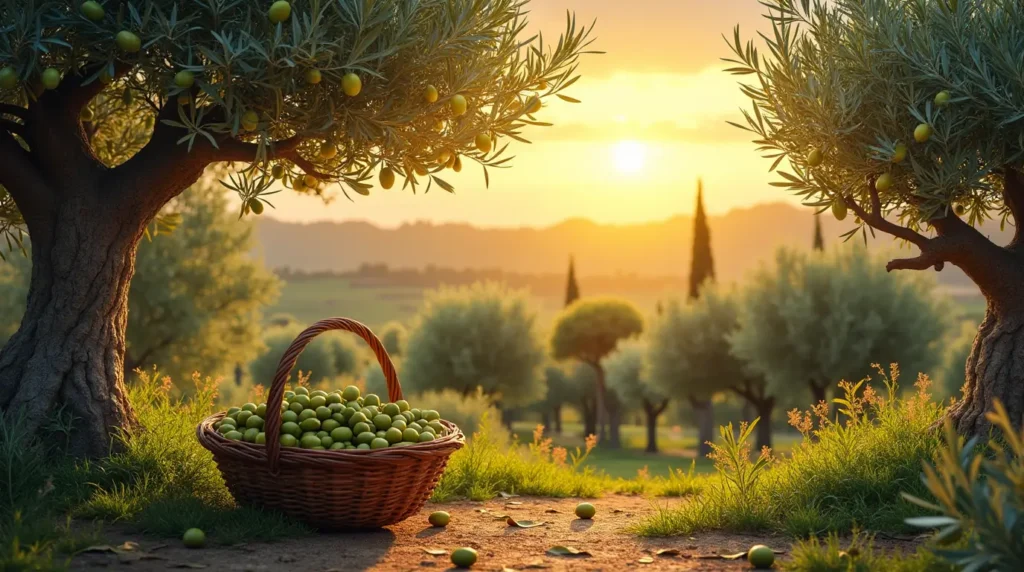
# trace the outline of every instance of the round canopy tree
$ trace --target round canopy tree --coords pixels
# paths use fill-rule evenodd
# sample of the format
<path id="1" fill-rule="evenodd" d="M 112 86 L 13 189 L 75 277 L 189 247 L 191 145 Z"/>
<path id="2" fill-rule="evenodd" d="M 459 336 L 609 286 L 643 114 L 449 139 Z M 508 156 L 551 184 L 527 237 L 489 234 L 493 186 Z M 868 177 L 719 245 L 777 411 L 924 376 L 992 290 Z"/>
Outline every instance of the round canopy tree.
<path id="1" fill-rule="evenodd" d="M 941 270 L 947 262 L 960 268 L 977 284 L 987 301 L 987 312 L 967 363 L 965 396 L 949 414 L 962 434 L 984 434 L 989 426 L 984 414 L 998 397 L 1018 427 L 1024 422 L 1024 243 L 1020 222 L 1024 209 L 1024 94 L 1019 68 L 1024 48 L 1019 38 L 1024 22 L 1024 3 L 1005 1 L 978 2 L 945 0 L 838 0 L 828 3 L 788 0 L 766 3 L 773 32 L 764 37 L 771 49 L 764 55 L 734 32 L 734 73 L 755 75 L 757 82 L 742 89 L 753 101 L 754 113 L 746 113 L 747 126 L 776 165 L 788 158 L 790 168 L 776 185 L 787 188 L 815 207 L 832 210 L 840 220 L 851 210 L 857 217 L 855 232 L 869 227 L 912 244 L 918 255 L 888 261 L 887 270 Z M 1008 245 L 995 244 L 975 227 L 990 218 L 1017 226 L 1015 235 Z"/>
<path id="2" fill-rule="evenodd" d="M 842 380 L 861 380 L 872 372 L 872 363 L 896 363 L 910 373 L 929 372 L 936 366 L 948 327 L 949 307 L 935 292 L 935 280 L 926 275 L 888 274 L 883 270 L 881 258 L 870 256 L 865 246 L 843 245 L 823 254 L 811 255 L 805 252 L 783 249 L 778 250 L 775 263 L 759 270 L 746 285 L 739 307 L 739 329 L 732 337 L 732 352 L 748 362 L 750 368 L 764 376 L 773 394 L 793 396 L 795 387 L 807 387 L 814 403 L 827 401 L 829 389 Z"/>
<path id="3" fill-rule="evenodd" d="M 696 403 L 709 399 L 718 392 L 730 390 L 748 402 L 760 418 L 757 436 L 757 447 L 771 446 L 771 418 L 777 400 L 768 390 L 764 378 L 751 370 L 745 361 L 733 355 L 731 338 L 739 328 L 737 294 L 717 285 L 708 285 L 701 289 L 700 297 L 684 305 L 673 301 L 652 327 L 647 358 L 651 383 L 666 395 Z M 711 452 L 710 442 L 714 439 L 715 426 L 712 417 L 698 415 L 699 411 L 695 406 L 694 411 L 698 421 L 698 454 L 704 456 Z"/>
<path id="4" fill-rule="evenodd" d="M 588 42 L 588 33 L 569 16 L 565 35 L 552 47 L 524 38 L 526 1 L 402 0 L 273 3 L 269 0 L 234 2 L 158 0 L 0 3 L 0 165 L 0 232 L 15 240 L 26 232 L 31 236 L 33 268 L 25 318 L 0 355 L 0 409 L 23 413 L 35 430 L 58 403 L 79 420 L 70 448 L 77 455 L 105 454 L 113 429 L 131 427 L 134 418 L 122 386 L 127 298 L 138 240 L 164 205 L 198 179 L 209 164 L 232 163 L 237 169 L 226 184 L 240 195 L 239 214 L 260 213 L 279 186 L 330 198 L 324 187 L 367 195 L 376 171 L 384 189 L 403 179 L 405 188 L 453 187 L 439 176 L 445 166 L 460 170 L 464 161 L 476 161 L 486 168 L 506 166 L 502 138 L 519 139 L 546 97 L 558 95 L 576 80 L 576 63 Z"/>
<path id="5" fill-rule="evenodd" d="M 409 393 L 451 389 L 467 397 L 479 390 L 502 406 L 526 406 L 544 398 L 544 385 L 540 370 L 544 361 L 544 350 L 535 326 L 535 316 L 529 309 L 525 293 L 510 291 L 498 284 L 477 284 L 470 287 L 440 289 L 428 297 L 409 334 L 403 361 L 403 381 Z"/>
<path id="6" fill-rule="evenodd" d="M 643 330 L 643 318 L 635 307 L 626 301 L 610 298 L 581 299 L 567 307 L 556 320 L 551 339 L 551 354 L 554 359 L 576 359 L 592 367 L 596 373 L 597 397 L 597 425 L 603 430 L 608 415 L 618 415 L 617 401 L 610 400 L 607 394 L 604 368 L 601 361 L 616 349 L 620 341 L 639 336 Z M 609 444 L 613 447 L 619 447 L 618 433 L 613 431 Z"/>

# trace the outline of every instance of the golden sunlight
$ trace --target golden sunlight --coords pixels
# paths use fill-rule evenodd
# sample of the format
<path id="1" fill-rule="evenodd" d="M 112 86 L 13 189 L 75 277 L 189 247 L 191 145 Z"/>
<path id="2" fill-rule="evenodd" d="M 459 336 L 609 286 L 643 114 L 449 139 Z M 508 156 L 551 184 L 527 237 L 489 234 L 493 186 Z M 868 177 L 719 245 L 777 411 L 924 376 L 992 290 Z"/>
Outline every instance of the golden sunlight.
<path id="1" fill-rule="evenodd" d="M 642 143 L 635 141 L 621 141 L 614 146 L 613 153 L 613 159 L 616 170 L 621 173 L 628 174 L 638 173 L 645 167 L 647 155 L 647 147 Z"/>

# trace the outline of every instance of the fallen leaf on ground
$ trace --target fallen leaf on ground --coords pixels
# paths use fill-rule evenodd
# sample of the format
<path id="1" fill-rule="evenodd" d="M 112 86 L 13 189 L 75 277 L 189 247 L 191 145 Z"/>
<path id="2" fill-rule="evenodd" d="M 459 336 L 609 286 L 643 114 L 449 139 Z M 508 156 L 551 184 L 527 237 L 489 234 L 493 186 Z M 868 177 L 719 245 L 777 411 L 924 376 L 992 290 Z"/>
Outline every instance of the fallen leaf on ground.
<path id="1" fill-rule="evenodd" d="M 639 564 L 640 563 L 645 564 L 653 563 L 654 559 L 650 557 L 642 557 L 638 559 Z"/>
<path id="2" fill-rule="evenodd" d="M 435 556 L 438 556 L 447 554 L 447 551 L 443 549 L 438 549 L 424 548 L 423 551 L 428 554 Z"/>
<path id="3" fill-rule="evenodd" d="M 479 508 L 474 510 L 478 511 L 476 512 L 485 513 L 490 511 L 486 508 Z"/>
<path id="4" fill-rule="evenodd" d="M 553 567 L 539 560 L 534 562 L 526 564 L 523 568 L 530 569 L 545 569 Z"/>
<path id="5" fill-rule="evenodd" d="M 521 505 L 524 503 L 517 501 L 509 501 L 509 502 L 505 504 L 509 505 Z"/>
<path id="6" fill-rule="evenodd" d="M 204 564 L 185 562 L 172 562 L 168 564 L 168 568 L 175 568 L 198 569 L 203 569 L 209 567 Z"/>
<path id="7" fill-rule="evenodd" d="M 614 515 L 615 514 L 626 512 L 624 510 L 620 509 L 614 509 L 611 511 Z"/>
<path id="8" fill-rule="evenodd" d="M 514 494 L 512 494 L 504 492 L 499 492 L 499 496 L 505 499 L 517 497 L 520 495 Z"/>
<path id="9" fill-rule="evenodd" d="M 680 550 L 673 548 L 667 548 L 665 549 L 660 549 L 655 552 L 655 555 L 660 556 L 676 556 L 680 555 Z"/>
<path id="10" fill-rule="evenodd" d="M 166 544 L 159 544 L 153 546 L 149 548 L 149 551 L 152 552 L 168 547 L 168 545 Z"/>
<path id="11" fill-rule="evenodd" d="M 131 541 L 126 541 L 116 548 L 123 551 L 135 551 L 140 549 L 138 543 Z"/>
<path id="12" fill-rule="evenodd" d="M 107 545 L 94 545 L 78 550 L 75 554 L 87 553 L 106 552 L 116 553 L 118 551 L 113 546 Z"/>
<path id="13" fill-rule="evenodd" d="M 747 552 L 745 551 L 743 552 L 725 555 L 720 555 L 720 558 L 728 560 L 736 560 L 747 556 Z"/>
<path id="14" fill-rule="evenodd" d="M 499 515 L 493 515 L 493 518 L 497 520 L 505 520 L 509 518 L 512 518 L 508 515 L 503 514 Z"/>
<path id="15" fill-rule="evenodd" d="M 535 527 L 542 526 L 547 523 L 543 521 L 520 520 L 518 521 L 510 516 L 506 518 L 506 523 L 510 526 L 522 528 L 531 528 Z"/>
<path id="16" fill-rule="evenodd" d="M 560 511 L 556 509 L 550 508 L 545 511 L 545 513 L 557 514 L 561 512 Z"/>
<path id="17" fill-rule="evenodd" d="M 554 556 L 581 557 L 588 557 L 593 555 L 585 550 L 580 550 L 573 547 L 563 546 L 554 546 L 546 551 L 547 554 Z"/>

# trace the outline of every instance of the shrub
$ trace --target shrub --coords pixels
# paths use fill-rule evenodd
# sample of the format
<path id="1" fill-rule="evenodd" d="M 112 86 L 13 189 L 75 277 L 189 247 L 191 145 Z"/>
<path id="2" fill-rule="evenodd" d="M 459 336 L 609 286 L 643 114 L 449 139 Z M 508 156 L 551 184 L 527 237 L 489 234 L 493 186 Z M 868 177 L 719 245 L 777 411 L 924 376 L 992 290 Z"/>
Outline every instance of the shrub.
<path id="1" fill-rule="evenodd" d="M 1016 432 L 1004 406 L 996 400 L 994 410 L 985 416 L 999 431 L 999 436 L 990 440 L 984 449 L 977 447 L 979 441 L 976 437 L 965 444 L 948 420 L 945 426 L 945 440 L 934 466 L 926 465 L 923 480 L 935 503 L 907 493 L 906 498 L 917 505 L 942 515 L 911 518 L 906 522 L 915 526 L 940 529 L 934 540 L 940 544 L 958 540 L 967 530 L 970 540 L 959 550 L 937 550 L 939 555 L 965 569 L 980 571 L 1009 571 L 1024 570 L 1024 431 Z"/>
<path id="2" fill-rule="evenodd" d="M 350 339 L 352 335 L 345 333 L 325 333 L 315 338 L 305 348 L 293 370 L 293 379 L 297 371 L 312 373 L 311 382 L 315 383 L 341 375 L 354 373 L 359 362 L 359 351 L 354 340 Z M 254 384 L 268 386 L 272 383 L 280 358 L 302 329 L 297 326 L 271 328 L 263 338 L 267 350 L 249 365 Z"/>
<path id="3" fill-rule="evenodd" d="M 797 542 L 791 550 L 791 558 L 781 564 L 782 569 L 799 572 L 871 572 L 881 570 L 892 572 L 952 572 L 956 569 L 943 562 L 925 548 L 919 548 L 915 554 L 896 553 L 889 555 L 875 549 L 873 536 L 856 530 L 844 548 L 838 533 L 830 532 L 823 543 L 816 536 Z"/>
<path id="4" fill-rule="evenodd" d="M 898 392 L 898 369 L 894 365 L 888 374 L 878 367 L 887 392 L 883 397 L 866 380 L 856 384 L 841 382 L 844 398 L 834 400 L 839 406 L 839 417 L 832 421 L 826 405 L 821 403 L 808 412 L 790 411 L 790 421 L 805 437 L 786 458 L 775 458 L 766 448 L 755 461 L 750 461 L 748 437 L 753 426 L 742 426 L 739 438 L 733 440 L 731 426 L 722 430 L 723 442 L 713 453 L 717 475 L 705 487 L 702 495 L 673 510 L 662 511 L 633 528 L 641 535 L 689 534 L 700 530 L 721 529 L 736 531 L 777 531 L 800 537 L 826 530 L 848 531 L 859 525 L 871 530 L 906 530 L 905 518 L 921 514 L 920 508 L 900 500 L 901 491 L 922 492 L 923 486 L 918 478 L 920 463 L 931 458 L 938 446 L 938 438 L 928 428 L 938 420 L 943 409 L 929 399 L 929 379 L 922 375 L 916 384 L 917 392 L 903 397 Z"/>
<path id="5" fill-rule="evenodd" d="M 432 409 L 438 411 L 443 419 L 449 420 L 459 426 L 467 436 L 478 430 L 486 430 L 486 434 L 497 435 L 501 434 L 500 414 L 488 396 L 480 389 L 468 395 L 464 395 L 454 390 L 433 391 L 420 393 L 407 398 L 412 405 L 420 409 Z"/>

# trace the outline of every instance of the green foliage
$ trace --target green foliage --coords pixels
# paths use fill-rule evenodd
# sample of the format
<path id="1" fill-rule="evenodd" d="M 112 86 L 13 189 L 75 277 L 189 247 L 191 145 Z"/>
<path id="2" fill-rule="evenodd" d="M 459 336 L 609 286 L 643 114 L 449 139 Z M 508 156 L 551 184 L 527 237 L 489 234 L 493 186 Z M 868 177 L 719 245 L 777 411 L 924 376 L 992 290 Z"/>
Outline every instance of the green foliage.
<path id="1" fill-rule="evenodd" d="M 938 438 L 928 428 L 941 417 L 942 407 L 932 402 L 928 393 L 930 381 L 922 376 L 916 385 L 918 392 L 902 397 L 897 387 L 898 371 L 894 368 L 888 376 L 880 370 L 887 392 L 880 396 L 871 384 L 842 382 L 844 397 L 838 401 L 840 418 L 833 420 L 827 408 L 817 404 L 811 412 L 790 411 L 789 422 L 805 436 L 786 458 L 771 458 L 766 466 L 762 461 L 769 454 L 763 451 L 756 461 L 749 461 L 751 427 L 742 427 L 738 440 L 723 433 L 724 442 L 713 453 L 718 475 L 706 484 L 699 496 L 678 508 L 662 511 L 633 527 L 638 534 L 655 536 L 688 534 L 709 530 L 784 532 L 798 538 L 828 530 L 842 532 L 860 526 L 872 530 L 897 531 L 907 529 L 903 519 L 921 514 L 920 508 L 900 500 L 901 493 L 909 490 L 918 495 L 925 489 L 918 478 L 921 462 L 931 459 L 938 446 Z"/>
<path id="2" fill-rule="evenodd" d="M 627 301 L 611 298 L 590 298 L 575 303 L 565 309 L 556 320 L 551 339 L 551 354 L 556 360 L 574 358 L 593 364 L 598 364 L 617 347 L 620 341 L 641 335 L 643 328 L 643 320 L 638 310 Z"/>
<path id="3" fill-rule="evenodd" d="M 171 202 L 164 211 L 182 216 L 182 222 L 169 234 L 164 233 L 140 244 L 129 299 L 126 369 L 147 368 L 157 365 L 174 379 L 188 379 L 193 371 L 203 371 L 215 376 L 229 374 L 236 363 L 249 363 L 262 349 L 261 330 L 262 308 L 276 302 L 280 281 L 248 254 L 253 248 L 252 226 L 238 221 L 227 212 L 227 199 L 219 186 L 207 179 Z"/>
<path id="4" fill-rule="evenodd" d="M 536 316 L 530 310 L 525 292 L 509 290 L 503 286 L 490 283 L 458 288 L 443 288 L 428 295 L 409 335 L 403 367 L 403 382 L 410 393 L 449 389 L 469 396 L 480 388 L 487 395 L 504 406 L 526 405 L 543 398 L 544 387 L 540 375 L 544 354 L 536 328 Z"/>
<path id="5" fill-rule="evenodd" d="M 397 358 L 402 356 L 404 352 L 408 334 L 404 326 L 399 322 L 392 321 L 386 324 L 380 331 L 378 335 L 385 348 L 392 358 Z"/>
<path id="6" fill-rule="evenodd" d="M 945 427 L 945 441 L 934 466 L 926 464 L 923 479 L 934 502 L 926 501 L 915 495 L 906 495 L 907 499 L 942 516 L 926 516 L 907 519 L 908 524 L 922 528 L 939 529 L 934 541 L 940 545 L 960 539 L 965 533 L 970 536 L 966 545 L 955 549 L 937 550 L 938 554 L 965 570 L 1010 572 L 1024 568 L 1024 431 L 1018 432 L 1002 403 L 996 399 L 993 412 L 986 414 L 987 420 L 1000 432 L 988 442 L 986 451 L 978 451 L 979 438 L 974 438 L 965 444 L 948 420 Z"/>
<path id="7" fill-rule="evenodd" d="M 327 180 L 338 180 L 359 194 L 367 194 L 372 170 L 385 165 L 414 179 L 413 170 L 436 167 L 440 151 L 458 153 L 487 167 L 507 167 L 501 143 L 484 153 L 473 144 L 478 133 L 522 141 L 525 125 L 546 125 L 533 120 L 532 97 L 574 100 L 561 92 L 577 80 L 576 65 L 588 42 L 589 31 L 568 18 L 565 33 L 553 44 L 525 37 L 527 2 L 508 0 L 484 3 L 468 0 L 384 0 L 373 2 L 293 2 L 290 18 L 275 25 L 268 17 L 269 2 L 257 6 L 244 2 L 137 0 L 123 3 L 106 3 L 106 16 L 93 22 L 78 11 L 79 3 L 1 3 L 0 18 L 7 25 L 0 46 L 0 62 L 12 66 L 20 81 L 16 89 L 0 90 L 0 103 L 25 105 L 42 90 L 38 78 L 44 67 L 55 67 L 63 76 L 62 89 L 110 81 L 94 105 L 116 108 L 91 143 L 102 148 L 105 143 L 146 136 L 150 130 L 164 131 L 190 149 L 207 144 L 221 151 L 220 161 L 249 161 L 228 185 L 244 199 L 240 212 L 247 212 L 250 198 L 272 194 L 271 169 L 274 155 L 283 160 L 293 182 L 306 173 Z M 114 42 L 120 32 L 134 33 L 141 42 L 136 52 Z M 344 75 L 355 74 L 362 80 L 360 92 L 345 94 Z M 194 87 L 175 85 L 175 75 L 185 70 L 194 76 Z M 459 95 L 468 103 L 464 115 L 451 109 L 450 101 Z M 423 93 L 432 84 L 441 93 L 436 102 L 428 104 Z M 427 180 L 451 191 L 450 185 L 432 173 Z M 128 145 L 119 162 L 137 152 Z M 156 110 L 170 109 L 156 122 Z M 323 147 L 337 149 L 337 154 L 320 152 Z M 247 114 L 254 114 L 255 123 L 248 126 Z M 251 143 L 253 147 L 239 147 L 235 141 Z M 312 191 L 299 183 L 292 188 Z"/>
<path id="8" fill-rule="evenodd" d="M 945 398 L 960 398 L 966 380 L 965 365 L 978 335 L 978 323 L 971 321 L 963 321 L 960 330 L 952 330 L 945 344 L 945 352 L 937 377 L 940 395 Z"/>
<path id="9" fill-rule="evenodd" d="M 329 333 L 316 336 L 305 348 L 292 372 L 293 380 L 299 371 L 311 376 L 310 381 L 316 383 L 342 375 L 356 373 L 359 366 L 358 350 L 351 338 L 351 334 Z M 294 325 L 293 326 L 270 328 L 264 336 L 263 342 L 267 349 L 250 364 L 250 372 L 254 383 L 268 387 L 272 383 L 281 357 L 293 341 L 304 328 Z"/>
<path id="10" fill-rule="evenodd" d="M 544 377 L 546 388 L 545 399 L 538 404 L 545 409 L 567 405 L 577 405 L 580 400 L 580 385 L 576 383 L 573 377 L 576 367 L 564 364 L 549 363 L 544 369 Z M 592 372 L 592 367 L 586 369 Z"/>
<path id="11" fill-rule="evenodd" d="M 645 402 L 655 407 L 659 406 L 667 397 L 660 387 L 651 383 L 645 363 L 647 352 L 647 344 L 638 340 L 630 340 L 620 344 L 618 348 L 602 362 L 606 372 L 606 380 L 609 390 L 614 391 L 620 401 L 628 407 L 640 407 Z"/>
<path id="12" fill-rule="evenodd" d="M 1002 193 L 1002 181 L 993 177 L 993 170 L 1020 164 L 1024 147 L 1024 124 L 1019 103 L 1024 95 L 1018 78 L 1024 47 L 1017 36 L 1024 22 L 1024 5 L 1018 2 L 977 2 L 881 0 L 876 1 L 844 0 L 829 3 L 789 0 L 767 2 L 772 30 L 765 37 L 770 51 L 762 56 L 751 41 L 744 45 L 736 28 L 731 73 L 755 76 L 756 81 L 742 89 L 753 102 L 753 114 L 745 113 L 748 125 L 767 157 L 789 161 L 790 169 L 777 184 L 803 197 L 805 203 L 824 208 L 841 196 L 851 196 L 864 206 L 870 201 L 866 181 L 888 172 L 894 179 L 892 186 L 881 193 L 881 214 L 920 230 L 930 218 L 947 214 L 955 203 L 966 207 L 971 224 L 992 216 L 1005 218 L 1010 214 Z M 916 143 L 913 134 L 917 124 L 931 124 L 935 133 L 927 143 Z M 909 158 L 899 163 L 892 161 L 897 144 L 909 147 Z M 816 168 L 806 159 L 812 148 L 820 150 L 824 161 Z M 935 101 L 936 95 L 946 90 L 951 96 L 947 106 Z"/>
<path id="13" fill-rule="evenodd" d="M 864 247 L 846 244 L 814 257 L 796 250 L 780 249 L 773 266 L 765 266 L 748 281 L 741 299 L 739 318 L 740 329 L 732 335 L 732 353 L 747 362 L 751 370 L 764 376 L 773 395 L 794 395 L 794 385 L 811 383 L 823 389 L 842 379 L 860 379 L 869 374 L 871 363 L 900 363 L 905 370 L 917 372 L 929 371 L 937 364 L 946 328 L 947 302 L 935 293 L 935 279 L 922 273 L 888 273 L 880 259 L 870 255 Z"/>
<path id="14" fill-rule="evenodd" d="M 897 572 L 953 572 L 958 569 L 944 563 L 926 548 L 920 548 L 914 553 L 908 554 L 897 552 L 888 554 L 875 548 L 874 536 L 855 530 L 852 536 L 845 544 L 837 533 L 831 531 L 823 542 L 814 536 L 797 542 L 792 549 L 790 558 L 780 564 L 782 569 L 797 572 L 871 572 L 881 570 Z"/>
<path id="15" fill-rule="evenodd" d="M 749 377 L 745 363 L 731 353 L 730 337 L 738 328 L 738 301 L 736 292 L 709 283 L 703 288 L 699 297 L 684 305 L 676 301 L 670 302 L 662 315 L 654 319 L 649 337 L 648 360 L 651 384 L 664 394 L 680 399 L 693 398 L 704 399 Z"/>

